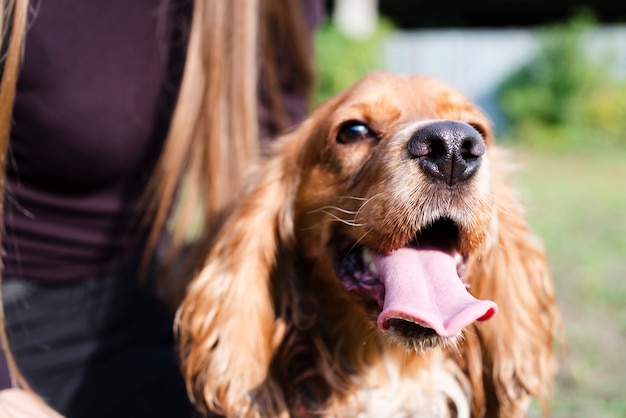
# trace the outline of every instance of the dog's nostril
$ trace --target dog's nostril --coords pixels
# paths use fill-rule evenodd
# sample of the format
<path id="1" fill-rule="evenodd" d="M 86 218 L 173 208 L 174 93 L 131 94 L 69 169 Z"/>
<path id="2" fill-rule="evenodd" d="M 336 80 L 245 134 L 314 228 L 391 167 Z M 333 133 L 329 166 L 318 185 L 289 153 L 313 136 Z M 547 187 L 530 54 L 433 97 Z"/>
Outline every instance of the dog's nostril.
<path id="1" fill-rule="evenodd" d="M 481 135 L 475 128 L 462 122 L 448 121 L 431 123 L 415 131 L 407 145 L 410 156 L 419 160 L 422 171 L 430 177 L 445 182 L 451 186 L 468 179 L 477 171 L 485 151 L 484 143 Z"/>
<path id="2" fill-rule="evenodd" d="M 444 157 L 447 153 L 447 148 L 445 144 L 445 141 L 440 138 L 432 138 L 430 145 L 430 158 L 434 161 L 438 160 Z"/>
<path id="3" fill-rule="evenodd" d="M 484 155 L 485 149 L 483 142 L 479 137 L 472 136 L 464 139 L 460 148 L 460 152 L 461 158 L 467 161 L 474 160 Z"/>
<path id="4" fill-rule="evenodd" d="M 447 152 L 447 148 L 445 142 L 441 137 L 433 135 L 419 140 L 411 140 L 408 145 L 409 151 L 412 156 L 415 157 L 427 159 L 432 161 L 436 161 L 446 156 Z"/>

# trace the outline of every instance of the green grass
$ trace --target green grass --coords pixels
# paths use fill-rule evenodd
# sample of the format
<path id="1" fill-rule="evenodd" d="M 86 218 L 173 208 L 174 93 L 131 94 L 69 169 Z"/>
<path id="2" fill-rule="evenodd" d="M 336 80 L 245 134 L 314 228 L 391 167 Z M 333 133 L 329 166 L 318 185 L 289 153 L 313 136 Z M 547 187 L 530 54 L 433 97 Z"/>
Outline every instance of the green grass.
<path id="1" fill-rule="evenodd" d="M 626 417 L 626 290 L 626 151 L 581 151 L 573 153 L 542 152 L 519 149 L 514 155 L 518 156 L 523 167 L 516 177 L 527 206 L 530 223 L 545 242 L 554 276 L 558 302 L 563 316 L 567 348 L 563 356 L 552 405 L 551 417 Z"/>

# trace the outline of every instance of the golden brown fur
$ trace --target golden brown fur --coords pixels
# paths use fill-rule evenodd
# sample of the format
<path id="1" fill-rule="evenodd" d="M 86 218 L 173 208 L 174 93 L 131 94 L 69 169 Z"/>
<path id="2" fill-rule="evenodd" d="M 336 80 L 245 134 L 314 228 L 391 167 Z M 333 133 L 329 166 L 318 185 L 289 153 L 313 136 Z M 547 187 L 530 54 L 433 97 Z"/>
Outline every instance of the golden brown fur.
<path id="1" fill-rule="evenodd" d="M 523 210 L 506 176 L 505 154 L 495 146 L 488 119 L 460 94 L 430 78 L 395 76 L 378 72 L 321 105 L 303 124 L 279 140 L 270 158 L 252 175 L 244 197 L 236 204 L 211 249 L 203 268 L 191 283 L 177 315 L 182 364 L 190 393 L 200 409 L 230 416 L 274 417 L 307 414 L 329 416 L 417 416 L 421 417 L 474 416 L 523 417 L 532 396 L 545 404 L 556 369 L 553 346 L 559 319 L 543 247 L 527 227 Z M 421 343 L 421 337 L 380 331 L 372 311 L 372 301 L 345 289 L 335 269 L 336 245 L 341 239 L 381 254 L 390 253 L 419 238 L 428 225 L 441 218 L 452 219 L 457 230 L 456 247 L 468 257 L 465 278 L 474 297 L 498 302 L 500 311 L 489 321 L 470 323 L 461 336 L 435 337 Z M 407 151 L 407 144 L 417 130 L 437 121 L 460 121 L 476 128 L 487 149 L 475 174 L 452 187 L 429 178 Z M 372 130 L 358 140 L 347 140 L 340 133 L 350 121 L 364 124 Z"/>

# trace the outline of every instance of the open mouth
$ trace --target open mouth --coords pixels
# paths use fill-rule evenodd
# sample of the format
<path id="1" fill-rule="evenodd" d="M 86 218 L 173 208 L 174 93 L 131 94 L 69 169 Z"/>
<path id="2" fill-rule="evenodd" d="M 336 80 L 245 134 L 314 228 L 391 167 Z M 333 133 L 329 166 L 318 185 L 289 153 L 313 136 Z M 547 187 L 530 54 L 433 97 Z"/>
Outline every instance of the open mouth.
<path id="1" fill-rule="evenodd" d="M 457 335 L 466 326 L 475 321 L 483 321 L 492 317 L 498 309 L 494 302 L 475 299 L 468 291 L 464 277 L 467 258 L 458 251 L 459 231 L 454 222 L 446 218 L 441 218 L 422 230 L 409 244 L 388 254 L 382 254 L 349 242 L 343 242 L 337 250 L 336 271 L 343 287 L 348 291 L 360 295 L 365 301 L 369 309 L 375 312 L 377 326 L 382 332 L 406 339 L 443 339 Z"/>

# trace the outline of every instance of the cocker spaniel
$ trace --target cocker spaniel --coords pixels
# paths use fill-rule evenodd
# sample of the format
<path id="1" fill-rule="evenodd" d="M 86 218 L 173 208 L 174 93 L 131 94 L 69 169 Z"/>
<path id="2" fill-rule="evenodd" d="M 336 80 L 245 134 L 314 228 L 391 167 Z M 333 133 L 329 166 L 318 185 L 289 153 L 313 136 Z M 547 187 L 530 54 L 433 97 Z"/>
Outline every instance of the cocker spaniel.
<path id="1" fill-rule="evenodd" d="M 203 268 L 191 283 L 176 316 L 182 366 L 190 395 L 201 411 L 233 417 L 441 417 L 524 416 L 533 396 L 544 405 L 556 370 L 553 344 L 560 321 L 543 247 L 528 228 L 522 207 L 506 177 L 505 153 L 496 147 L 488 118 L 458 92 L 432 78 L 375 73 L 320 105 L 304 123 L 277 141 L 270 156 L 252 176 L 244 198 L 238 201 L 214 242 Z"/>

